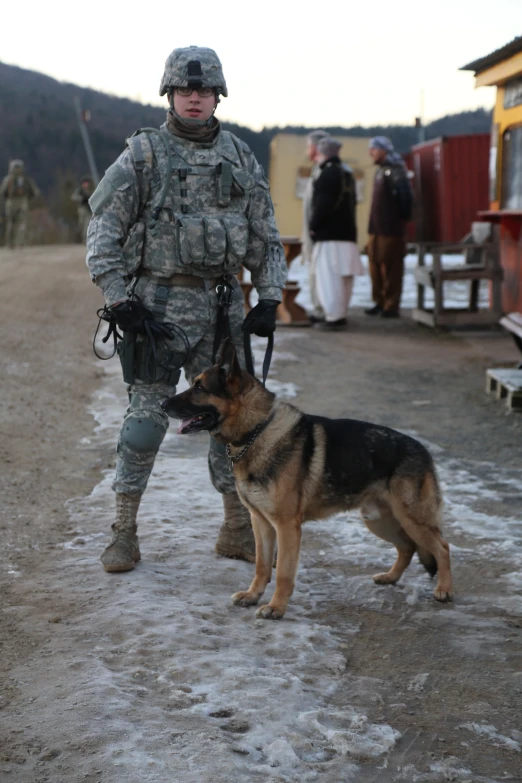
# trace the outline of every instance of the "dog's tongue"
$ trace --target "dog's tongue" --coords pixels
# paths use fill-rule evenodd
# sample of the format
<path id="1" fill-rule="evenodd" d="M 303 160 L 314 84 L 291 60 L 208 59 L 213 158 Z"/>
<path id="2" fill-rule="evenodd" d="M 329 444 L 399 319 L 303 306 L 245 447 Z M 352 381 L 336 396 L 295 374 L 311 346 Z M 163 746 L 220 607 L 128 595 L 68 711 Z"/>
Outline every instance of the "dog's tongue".
<path id="1" fill-rule="evenodd" d="M 199 417 L 191 417 L 187 419 L 181 421 L 177 429 L 177 434 L 186 434 L 190 432 L 192 423 Z"/>

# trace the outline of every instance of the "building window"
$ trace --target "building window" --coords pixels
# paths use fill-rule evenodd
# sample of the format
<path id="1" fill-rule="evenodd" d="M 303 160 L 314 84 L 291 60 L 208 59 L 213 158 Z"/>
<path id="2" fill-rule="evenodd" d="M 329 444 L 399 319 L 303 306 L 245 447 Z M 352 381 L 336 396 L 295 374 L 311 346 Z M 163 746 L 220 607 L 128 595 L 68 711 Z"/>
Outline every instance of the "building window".
<path id="1" fill-rule="evenodd" d="M 507 129 L 503 134 L 502 155 L 502 187 L 501 208 L 505 209 L 518 210 L 522 210 L 522 125 Z"/>
<path id="2" fill-rule="evenodd" d="M 312 167 L 308 166 L 299 166 L 296 179 L 295 196 L 299 199 L 304 199 L 305 194 L 307 185 L 310 177 L 312 173 Z"/>
<path id="3" fill-rule="evenodd" d="M 522 76 L 520 76 L 507 82 L 504 87 L 504 108 L 507 109 L 513 108 L 522 104 Z"/>

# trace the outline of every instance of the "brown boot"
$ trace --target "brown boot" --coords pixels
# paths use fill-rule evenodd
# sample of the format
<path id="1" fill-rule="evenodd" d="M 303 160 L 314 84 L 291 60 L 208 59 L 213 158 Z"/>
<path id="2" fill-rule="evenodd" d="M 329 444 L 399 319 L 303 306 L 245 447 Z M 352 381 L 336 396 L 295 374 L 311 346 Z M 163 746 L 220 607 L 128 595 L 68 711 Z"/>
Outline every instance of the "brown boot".
<path id="1" fill-rule="evenodd" d="M 234 559 L 242 559 L 248 562 L 255 562 L 255 541 L 250 519 L 250 514 L 240 501 L 237 493 L 223 495 L 224 515 L 224 522 L 221 526 L 215 548 L 218 555 Z"/>
<path id="2" fill-rule="evenodd" d="M 113 534 L 112 541 L 102 554 L 100 559 L 105 570 L 109 572 L 122 572 L 134 569 L 135 565 L 141 558 L 138 540 L 136 533 L 137 529 L 136 518 L 141 499 L 141 495 L 133 495 L 118 493 L 116 497 L 116 520 L 112 526 Z"/>

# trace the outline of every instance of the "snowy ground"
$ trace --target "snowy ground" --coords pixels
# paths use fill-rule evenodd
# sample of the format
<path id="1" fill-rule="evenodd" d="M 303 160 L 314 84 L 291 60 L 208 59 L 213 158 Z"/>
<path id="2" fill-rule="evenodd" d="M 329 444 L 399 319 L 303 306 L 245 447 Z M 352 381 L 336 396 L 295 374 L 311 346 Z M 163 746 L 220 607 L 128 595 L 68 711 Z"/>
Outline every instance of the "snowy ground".
<path id="1" fill-rule="evenodd" d="M 435 442 L 427 443 L 437 462 L 446 501 L 446 531 L 455 564 L 492 557 L 492 546 L 500 574 L 499 579 L 458 598 L 453 606 L 437 606 L 430 598 L 432 588 L 423 569 L 412 565 L 399 588 L 374 587 L 368 575 L 388 568 L 394 555 L 390 547 L 368 533 L 355 513 L 306 526 L 296 589 L 283 622 L 255 620 L 255 609 L 233 607 L 229 596 L 250 584 L 252 565 L 216 558 L 212 548 L 220 524 L 221 502 L 208 479 L 205 436 L 181 437 L 171 429 L 165 440 L 140 511 L 140 537 L 143 560 L 132 574 L 104 574 L 98 560 L 113 519 L 112 466 L 89 497 L 72 498 L 67 505 L 73 531 L 56 547 L 62 551 L 60 577 L 44 571 L 43 583 L 59 594 L 61 578 L 79 611 L 70 622 L 56 614 L 45 618 L 54 630 L 44 648 L 46 679 L 34 697 L 31 670 L 22 664 L 13 677 L 25 698 L 24 707 L 12 716 L 13 732 L 38 728 L 49 739 L 39 766 L 57 759 L 52 776 L 34 780 L 140 783 L 251 783 L 255 781 L 403 781 L 481 783 L 521 779 L 510 774 L 515 756 L 522 766 L 522 724 L 494 725 L 480 702 L 464 705 L 455 729 L 462 751 L 474 743 L 502 749 L 506 763 L 494 777 L 481 775 L 457 755 L 432 752 L 430 764 L 417 768 L 407 756 L 399 765 L 392 755 L 401 739 L 398 720 L 369 718 L 384 700 L 398 717 L 414 697 L 422 709 L 431 709 L 424 695 L 437 686 L 440 672 L 431 664 L 404 677 L 403 692 L 392 690 L 386 673 L 353 675 L 349 664 L 352 647 L 363 640 L 362 612 L 371 612 L 384 619 L 397 612 L 404 629 L 419 628 L 445 636 L 452 650 L 486 668 L 512 633 L 503 613 L 522 619 L 522 518 L 482 511 L 509 495 L 520 495 L 521 466 L 508 469 L 451 458 Z M 126 400 L 117 362 L 110 361 L 90 407 L 97 424 L 94 433 L 79 444 L 87 461 L 114 448 Z M 295 332 L 279 330 L 268 387 L 292 400 L 300 389 L 285 379 L 285 369 L 293 363 Z M 353 305 L 370 305 L 368 278 L 356 281 Z M 306 269 L 294 264 L 291 277 L 302 282 L 301 304 L 307 305 Z M 413 306 L 414 287 L 411 273 L 406 275 L 403 307 Z M 16 780 L 20 767 L 0 760 L 5 780 Z M 522 664 L 507 685 L 522 694 Z M 71 765 L 75 752 L 92 754 L 77 772 Z M 324 608 L 332 602 L 345 607 L 342 619 Z M 256 366 L 261 366 L 263 341 L 254 341 Z M 68 716 L 83 733 L 67 737 Z M 20 578 L 15 565 L 11 567 L 12 579 Z M 400 666 L 397 658 L 383 667 Z"/>
<path id="2" fill-rule="evenodd" d="M 252 569 L 246 564 L 214 559 L 209 544 L 217 536 L 221 501 L 212 488 L 207 473 L 205 436 L 189 439 L 169 432 L 142 505 L 140 529 L 144 561 L 132 576 L 107 577 L 118 599 L 108 608 L 110 624 L 124 626 L 119 644 L 109 653 L 105 644 L 93 645 L 89 690 L 91 701 L 106 692 L 104 720 L 121 738 L 107 744 L 107 759 L 128 776 L 131 767 L 136 780 L 222 781 L 229 780 L 315 780 L 322 777 L 317 769 L 326 764 L 332 781 L 357 779 L 358 760 L 384 758 L 401 735 L 392 725 L 371 723 L 362 704 L 333 708 L 328 705 L 346 668 L 345 643 L 329 625 L 313 621 L 318 601 L 335 592 L 354 607 L 386 609 L 390 591 L 374 588 L 367 577 L 349 577 L 352 564 L 378 571 L 388 569 L 393 554 L 389 547 L 367 532 L 356 514 L 309 525 L 305 534 L 321 540 L 321 549 L 305 549 L 294 596 L 285 621 L 276 624 L 255 620 L 254 612 L 230 605 L 230 594 L 249 585 Z M 522 522 L 475 512 L 476 498 L 496 499 L 494 492 L 464 466 L 446 459 L 434 443 L 428 445 L 436 456 L 446 499 L 449 540 L 465 530 L 475 552 L 496 533 L 498 554 L 510 567 L 492 603 L 522 617 Z M 72 500 L 68 509 L 78 528 L 78 537 L 66 545 L 71 557 L 90 567 L 102 547 L 112 514 L 111 470 L 89 498 Z M 112 364 L 91 408 L 99 426 L 88 446 L 96 449 L 115 442 L 125 402 L 118 365 Z M 463 651 L 492 643 L 496 629 L 480 619 L 481 608 L 469 597 L 451 611 L 437 613 L 439 623 L 460 626 Z M 483 742 L 499 743 L 513 753 L 521 752 L 522 732 L 514 725 L 506 736 L 487 724 L 470 720 L 461 726 L 462 741 L 477 733 Z M 430 586 L 420 567 L 406 574 L 400 599 L 416 613 L 437 611 L 427 605 Z M 292 362 L 292 334 L 279 334 L 270 388 L 291 399 L 297 390 L 276 380 L 282 363 Z M 520 478 L 515 472 L 491 474 L 492 483 L 516 489 Z M 161 754 L 147 750 L 156 720 L 165 744 Z M 368 303 L 368 278 L 358 279 L 353 304 Z M 408 689 L 421 692 L 432 673 L 427 671 L 408 682 Z M 344 564 L 341 573 L 322 573 L 319 585 L 313 575 L 326 563 L 338 566 Z M 406 276 L 404 304 L 407 308 L 414 294 L 411 275 Z M 472 774 L 454 762 L 453 774 L 460 780 Z M 292 270 L 303 284 L 303 304 L 307 302 L 306 275 Z M 174 727 L 160 720 L 164 710 L 174 718 Z M 256 345 L 256 366 L 262 363 L 260 340 Z M 349 634 L 361 632 L 355 616 Z M 95 533 L 88 534 L 93 516 L 98 522 Z M 467 558 L 468 547 L 458 550 L 458 557 Z M 412 768 L 411 780 L 421 779 Z M 97 674 L 92 680 L 92 663 Z"/>

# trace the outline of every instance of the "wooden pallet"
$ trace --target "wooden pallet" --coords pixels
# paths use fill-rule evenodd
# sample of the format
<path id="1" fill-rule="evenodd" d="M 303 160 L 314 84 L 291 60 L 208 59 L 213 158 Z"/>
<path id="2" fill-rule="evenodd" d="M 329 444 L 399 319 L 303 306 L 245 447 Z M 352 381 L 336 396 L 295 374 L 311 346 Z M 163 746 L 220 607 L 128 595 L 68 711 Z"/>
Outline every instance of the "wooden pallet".
<path id="1" fill-rule="evenodd" d="M 516 311 L 507 314 L 498 321 L 505 329 L 511 333 L 517 347 L 522 354 L 522 313 Z M 518 369 L 522 370 L 522 360 L 517 366 Z"/>
<path id="2" fill-rule="evenodd" d="M 486 372 L 486 391 L 496 395 L 497 399 L 505 399 L 510 410 L 518 410 L 522 411 L 522 370 L 516 369 L 488 369 Z"/>

